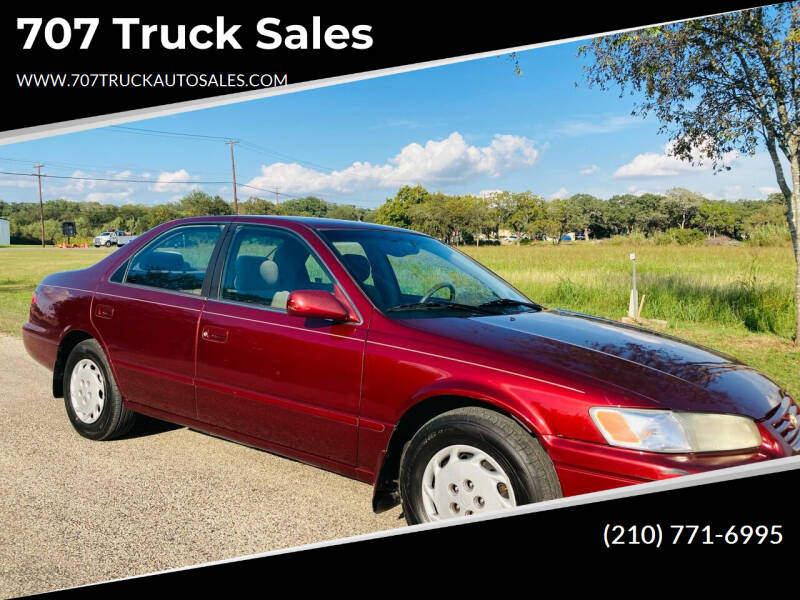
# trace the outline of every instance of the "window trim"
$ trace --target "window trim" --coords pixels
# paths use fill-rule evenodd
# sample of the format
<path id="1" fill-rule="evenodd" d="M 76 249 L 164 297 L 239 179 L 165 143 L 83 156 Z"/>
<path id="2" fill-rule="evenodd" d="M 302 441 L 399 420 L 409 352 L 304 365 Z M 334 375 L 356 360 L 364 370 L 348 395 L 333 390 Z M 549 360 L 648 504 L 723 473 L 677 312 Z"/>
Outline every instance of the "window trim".
<path id="1" fill-rule="evenodd" d="M 355 312 L 357 320 L 343 323 L 355 326 L 364 325 L 364 320 L 357 306 L 337 278 L 331 271 L 328 264 L 302 235 L 291 229 L 280 225 L 252 222 L 231 222 L 228 226 L 223 244 L 221 245 L 217 254 L 211 286 L 207 299 L 226 304 L 253 308 L 286 315 L 288 310 L 259 303 L 239 301 L 221 297 L 224 272 L 231 248 L 232 242 L 237 229 L 241 227 L 248 227 L 273 230 L 285 233 L 295 238 L 309 250 L 309 254 L 318 260 L 330 277 L 334 288 L 338 288 L 346 299 L 351 309 Z M 349 273 L 345 268 L 345 273 Z"/>
<path id="2" fill-rule="evenodd" d="M 215 267 L 218 254 L 221 246 L 221 242 L 226 238 L 230 223 L 213 221 L 214 222 L 202 222 L 178 224 L 166 230 L 140 248 L 125 260 L 127 264 L 121 282 L 111 281 L 111 277 L 122 265 L 116 266 L 105 279 L 107 283 L 131 288 L 154 291 L 199 299 L 205 299 L 209 298 L 208 289 L 210 282 L 210 275 Z M 140 254 L 154 245 L 170 234 L 179 229 L 195 227 L 206 227 L 209 226 L 221 226 L 221 231 L 209 260 L 201 288 L 200 294 L 128 282 L 127 279 L 131 265 Z"/>
<path id="3" fill-rule="evenodd" d="M 382 230 L 362 227 L 321 227 L 312 231 L 316 236 L 331 252 L 339 264 L 368 303 L 380 314 L 384 317 L 393 320 L 400 320 L 395 314 L 388 313 L 379 307 L 364 291 L 345 265 L 338 251 L 330 240 L 321 232 L 345 230 L 353 231 L 366 230 Z M 391 228 L 389 232 L 399 233 L 418 236 L 431 239 L 448 247 L 479 267 L 487 271 L 525 299 L 534 303 L 529 297 L 498 274 L 464 252 L 429 235 L 418 231 L 399 228 Z M 392 270 L 392 275 L 397 282 L 396 276 Z"/>

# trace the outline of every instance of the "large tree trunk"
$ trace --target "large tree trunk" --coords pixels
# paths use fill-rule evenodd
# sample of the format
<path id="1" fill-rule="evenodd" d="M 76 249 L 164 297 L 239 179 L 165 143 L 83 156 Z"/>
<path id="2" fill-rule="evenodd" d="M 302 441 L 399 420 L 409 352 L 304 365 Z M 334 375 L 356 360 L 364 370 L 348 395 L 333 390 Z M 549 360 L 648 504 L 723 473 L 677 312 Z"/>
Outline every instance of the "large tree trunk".
<path id="1" fill-rule="evenodd" d="M 800 346 L 800 241 L 798 235 L 800 228 L 800 161 L 798 144 L 793 144 L 793 153 L 790 163 L 791 171 L 792 189 L 789 194 L 784 193 L 787 202 L 786 211 L 796 264 L 795 299 L 795 329 L 794 342 L 795 346 Z"/>
<path id="2" fill-rule="evenodd" d="M 795 331 L 794 340 L 795 346 L 800 346 L 800 242 L 798 239 L 798 226 L 800 223 L 800 168 L 793 175 L 794 187 L 792 195 L 789 201 L 790 206 L 788 207 L 791 214 L 790 227 L 791 236 L 796 264 L 795 299 Z"/>
<path id="3" fill-rule="evenodd" d="M 800 150 L 800 144 L 797 139 L 790 141 L 789 145 L 789 158 L 792 188 L 790 188 L 785 179 L 783 167 L 779 159 L 777 145 L 773 136 L 768 136 L 766 146 L 774 168 L 778 185 L 784 197 L 786 213 L 796 264 L 795 309 L 795 327 L 794 342 L 795 346 L 800 346 L 800 243 L 798 239 L 798 231 L 800 227 L 800 158 L 798 154 Z"/>
<path id="4" fill-rule="evenodd" d="M 793 238 L 793 242 L 796 265 L 795 307 L 795 335 L 794 340 L 795 346 L 800 346 L 800 245 L 795 234 Z M 797 212 L 798 202 L 798 198 L 794 198 L 796 214 Z"/>

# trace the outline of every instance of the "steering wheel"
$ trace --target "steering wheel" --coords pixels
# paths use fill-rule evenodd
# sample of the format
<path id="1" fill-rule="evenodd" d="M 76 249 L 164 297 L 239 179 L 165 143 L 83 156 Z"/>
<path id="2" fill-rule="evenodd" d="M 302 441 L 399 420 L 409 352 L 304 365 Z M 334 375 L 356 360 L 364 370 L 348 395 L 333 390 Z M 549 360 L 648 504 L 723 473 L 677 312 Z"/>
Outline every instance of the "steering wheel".
<path id="1" fill-rule="evenodd" d="M 435 285 L 421 298 L 420 303 L 424 303 L 428 301 L 435 292 L 443 288 L 448 288 L 450 291 L 450 297 L 449 299 L 451 302 L 455 300 L 456 292 L 455 287 L 451 283 L 447 282 L 440 282 Z"/>

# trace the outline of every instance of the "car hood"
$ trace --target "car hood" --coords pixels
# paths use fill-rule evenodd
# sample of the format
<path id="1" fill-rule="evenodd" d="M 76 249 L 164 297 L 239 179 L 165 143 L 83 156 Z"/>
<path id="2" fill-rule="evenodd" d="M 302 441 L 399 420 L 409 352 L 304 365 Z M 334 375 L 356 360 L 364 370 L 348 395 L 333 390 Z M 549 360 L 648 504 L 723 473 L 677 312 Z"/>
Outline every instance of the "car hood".
<path id="1" fill-rule="evenodd" d="M 584 378 L 623 389 L 628 393 L 644 398 L 661 408 L 742 414 L 757 419 L 765 418 L 781 401 L 783 394 L 779 387 L 764 375 L 729 356 L 670 336 L 604 319 L 559 310 L 545 310 L 509 315 L 421 319 L 406 321 L 412 327 L 461 341 L 490 351 L 523 359 L 537 368 L 562 373 L 579 381 Z"/>

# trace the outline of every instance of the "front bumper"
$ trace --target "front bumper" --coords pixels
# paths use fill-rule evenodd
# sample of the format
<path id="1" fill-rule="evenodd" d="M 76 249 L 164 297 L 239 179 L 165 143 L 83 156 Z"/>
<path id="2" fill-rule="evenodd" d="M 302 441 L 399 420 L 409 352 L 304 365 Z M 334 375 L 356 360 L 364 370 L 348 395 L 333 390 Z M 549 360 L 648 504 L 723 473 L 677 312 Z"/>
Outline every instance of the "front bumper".
<path id="1" fill-rule="evenodd" d="M 554 463 L 565 496 L 569 496 L 714 470 L 773 459 L 792 455 L 792 449 L 774 438 L 761 426 L 762 433 L 762 446 L 753 450 L 722 453 L 690 454 L 663 454 L 619 448 L 603 444 L 582 441 L 553 436 L 543 436 L 541 440 Z"/>

